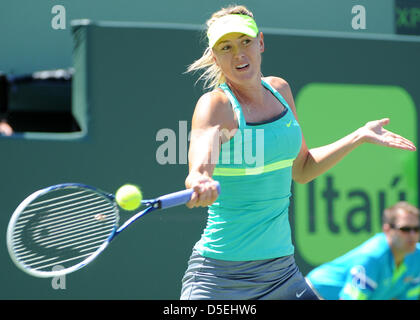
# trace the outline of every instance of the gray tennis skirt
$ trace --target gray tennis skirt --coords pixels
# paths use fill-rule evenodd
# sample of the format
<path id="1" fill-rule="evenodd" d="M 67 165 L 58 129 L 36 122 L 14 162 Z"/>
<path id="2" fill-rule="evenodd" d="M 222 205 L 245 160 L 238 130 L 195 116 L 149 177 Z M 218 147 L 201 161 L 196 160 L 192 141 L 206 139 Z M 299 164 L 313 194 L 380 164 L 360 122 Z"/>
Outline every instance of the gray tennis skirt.
<path id="1" fill-rule="evenodd" d="M 296 265 L 293 255 L 272 259 L 252 261 L 229 261 L 214 259 L 202 256 L 194 249 L 188 263 L 188 267 L 182 280 L 181 300 L 201 300 L 205 299 L 224 300 L 257 300 L 261 299 L 274 300 L 317 300 L 319 299 L 307 283 Z"/>

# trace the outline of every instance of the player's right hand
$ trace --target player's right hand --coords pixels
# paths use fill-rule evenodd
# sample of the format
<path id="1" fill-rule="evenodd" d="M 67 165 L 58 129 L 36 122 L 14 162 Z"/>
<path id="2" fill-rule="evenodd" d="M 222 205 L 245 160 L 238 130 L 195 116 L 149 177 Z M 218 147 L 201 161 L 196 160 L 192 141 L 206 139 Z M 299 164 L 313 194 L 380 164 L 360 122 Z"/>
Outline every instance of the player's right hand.
<path id="1" fill-rule="evenodd" d="M 217 186 L 215 181 L 210 177 L 204 174 L 196 173 L 190 173 L 185 182 L 186 188 L 192 188 L 194 191 L 189 202 L 185 205 L 189 208 L 198 207 L 206 207 L 212 204 L 217 199 L 218 195 Z"/>

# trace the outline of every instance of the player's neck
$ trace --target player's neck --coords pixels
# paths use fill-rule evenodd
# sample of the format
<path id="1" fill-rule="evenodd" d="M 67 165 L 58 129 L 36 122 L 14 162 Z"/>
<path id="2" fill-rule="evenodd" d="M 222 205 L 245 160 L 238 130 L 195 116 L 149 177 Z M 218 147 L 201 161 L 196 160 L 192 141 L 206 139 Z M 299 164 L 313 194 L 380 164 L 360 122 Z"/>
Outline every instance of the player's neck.
<path id="1" fill-rule="evenodd" d="M 227 82 L 233 93 L 238 100 L 241 104 L 243 103 L 251 105 L 261 105 L 264 100 L 264 89 L 261 83 L 261 79 L 260 78 L 253 81 L 246 83 L 239 84 L 228 81 Z"/>

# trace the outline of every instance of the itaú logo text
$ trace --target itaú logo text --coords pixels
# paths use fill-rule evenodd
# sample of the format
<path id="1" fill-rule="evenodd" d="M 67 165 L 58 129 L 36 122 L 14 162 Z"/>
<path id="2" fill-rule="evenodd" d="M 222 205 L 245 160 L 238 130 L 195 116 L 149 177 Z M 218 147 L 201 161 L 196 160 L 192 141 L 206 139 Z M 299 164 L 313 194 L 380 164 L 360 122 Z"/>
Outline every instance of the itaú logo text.
<path id="1" fill-rule="evenodd" d="M 335 178 L 331 175 L 326 175 L 323 180 L 323 187 L 319 190 L 319 182 L 313 181 L 308 184 L 307 201 L 308 233 L 316 233 L 320 223 L 326 224 L 325 225 L 331 233 L 340 233 L 341 229 L 345 228 L 352 233 L 358 233 L 363 231 L 370 232 L 381 227 L 382 223 L 382 215 L 386 206 L 390 203 L 387 197 L 401 201 L 406 200 L 407 196 L 405 191 L 398 188 L 402 177 L 398 176 L 393 177 L 388 186 L 388 192 L 383 189 L 380 189 L 373 193 L 366 190 L 362 186 L 348 190 L 339 190 L 335 184 Z M 340 224 L 338 214 L 341 210 L 341 222 Z M 392 193 L 392 195 L 387 196 L 387 193 Z M 320 211 L 320 206 L 324 209 Z M 372 224 L 376 224 L 374 229 Z M 319 204 L 316 202 L 324 202 Z"/>

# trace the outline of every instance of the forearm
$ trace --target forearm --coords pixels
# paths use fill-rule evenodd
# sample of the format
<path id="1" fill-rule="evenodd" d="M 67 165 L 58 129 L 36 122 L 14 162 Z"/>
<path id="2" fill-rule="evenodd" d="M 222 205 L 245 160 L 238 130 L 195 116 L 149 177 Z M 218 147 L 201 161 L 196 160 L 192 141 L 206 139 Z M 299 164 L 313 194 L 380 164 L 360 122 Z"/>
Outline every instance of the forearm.
<path id="1" fill-rule="evenodd" d="M 203 136 L 198 139 L 192 139 L 189 152 L 189 173 L 185 181 L 186 188 L 193 188 L 194 192 L 190 200 L 187 204 L 188 208 L 197 207 L 205 207 L 210 205 L 217 199 L 218 195 L 217 187 L 214 183 L 212 176 L 219 154 L 219 141 L 211 134 Z"/>
<path id="2" fill-rule="evenodd" d="M 189 169 L 189 173 L 186 180 L 186 186 L 187 188 L 191 187 L 191 183 L 197 178 L 201 176 L 208 177 L 212 177 L 215 166 L 215 163 L 211 163 L 213 162 L 208 160 L 211 159 L 211 153 L 206 153 L 196 152 L 194 156 L 190 158 Z M 194 151 L 192 150 L 189 152 L 191 153 Z"/>
<path id="3" fill-rule="evenodd" d="M 211 177 L 218 159 L 220 146 L 220 142 L 218 138 L 217 129 L 205 131 L 193 131 L 189 151 L 189 174 L 186 180 L 186 186 L 189 187 L 194 180 L 200 176 Z"/>
<path id="4" fill-rule="evenodd" d="M 307 151 L 300 161 L 301 162 L 294 165 L 293 176 L 294 180 L 299 183 L 307 183 L 324 173 L 333 167 L 339 162 L 348 154 L 358 146 L 362 144 L 363 142 L 362 136 L 359 134 L 359 130 L 357 130 L 352 133 L 330 144 L 320 147 L 311 149 Z"/>

